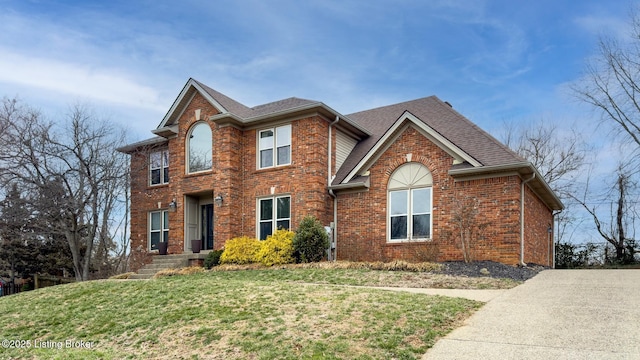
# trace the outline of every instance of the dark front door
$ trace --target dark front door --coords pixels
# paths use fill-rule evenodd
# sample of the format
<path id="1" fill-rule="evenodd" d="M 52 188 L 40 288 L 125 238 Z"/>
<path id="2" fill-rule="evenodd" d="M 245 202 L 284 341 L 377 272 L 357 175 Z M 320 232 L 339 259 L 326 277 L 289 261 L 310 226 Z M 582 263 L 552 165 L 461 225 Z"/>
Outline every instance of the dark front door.
<path id="1" fill-rule="evenodd" d="M 207 204 L 201 206 L 201 211 L 202 217 L 201 221 L 202 227 L 201 235 L 202 233 L 202 250 L 212 250 L 214 245 L 213 244 L 214 239 L 213 234 L 213 204 Z"/>

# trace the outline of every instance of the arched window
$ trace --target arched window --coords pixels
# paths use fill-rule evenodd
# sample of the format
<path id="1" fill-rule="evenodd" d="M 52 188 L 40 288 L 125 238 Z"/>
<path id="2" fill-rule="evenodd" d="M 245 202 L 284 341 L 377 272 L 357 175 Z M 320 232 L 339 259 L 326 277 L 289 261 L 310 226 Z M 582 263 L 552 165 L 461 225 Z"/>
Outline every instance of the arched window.
<path id="1" fill-rule="evenodd" d="M 390 242 L 426 239 L 431 238 L 432 208 L 432 186 L 433 182 L 432 175 L 426 167 L 416 162 L 409 162 L 396 169 L 391 176 L 388 185 L 388 238 Z"/>
<path id="2" fill-rule="evenodd" d="M 208 170 L 212 169 L 212 132 L 210 127 L 207 123 L 201 122 L 192 127 L 188 134 L 187 141 L 187 173 L 191 173 Z"/>

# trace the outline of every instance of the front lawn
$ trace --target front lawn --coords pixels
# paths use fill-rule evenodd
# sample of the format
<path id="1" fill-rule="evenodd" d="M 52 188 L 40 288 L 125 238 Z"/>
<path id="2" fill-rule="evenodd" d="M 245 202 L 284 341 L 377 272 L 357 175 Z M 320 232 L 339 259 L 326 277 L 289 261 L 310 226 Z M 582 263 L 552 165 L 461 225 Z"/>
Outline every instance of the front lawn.
<path id="1" fill-rule="evenodd" d="M 57 286 L 0 298 L 0 327 L 3 339 L 28 341 L 30 345 L 24 349 L 0 348 L 0 358 L 24 357 L 70 359 L 101 358 L 268 359 L 405 359 L 420 358 L 436 340 L 456 327 L 482 304 L 462 299 L 349 287 L 338 287 L 327 284 L 342 284 L 361 285 L 359 278 L 385 278 L 389 272 L 336 269 L 288 269 L 282 270 L 213 271 L 194 275 L 165 277 L 148 281 L 104 280 Z M 67 348 L 68 344 L 81 345 L 80 341 L 91 343 L 90 348 Z M 398 272 L 395 276 L 416 276 L 411 273 Z"/>

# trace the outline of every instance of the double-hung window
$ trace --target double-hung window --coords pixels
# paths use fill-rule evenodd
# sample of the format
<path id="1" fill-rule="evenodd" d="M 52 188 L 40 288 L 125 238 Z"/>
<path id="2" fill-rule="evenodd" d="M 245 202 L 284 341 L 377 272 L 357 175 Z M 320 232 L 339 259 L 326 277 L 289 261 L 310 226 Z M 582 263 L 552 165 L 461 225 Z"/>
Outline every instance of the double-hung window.
<path id="1" fill-rule="evenodd" d="M 263 198 L 258 200 L 258 237 L 261 241 L 265 239 L 274 232 L 279 229 L 290 229 L 291 213 L 290 204 L 291 200 L 290 196 L 276 196 L 278 197 Z"/>
<path id="2" fill-rule="evenodd" d="M 426 239 L 431 238 L 432 210 L 432 176 L 426 167 L 418 163 L 411 162 L 404 165 L 395 170 L 389 181 L 388 188 L 388 238 L 390 242 Z"/>
<path id="3" fill-rule="evenodd" d="M 258 164 L 260 169 L 291 164 L 291 125 L 285 125 L 269 129 L 262 130 L 258 132 L 259 156 Z"/>
<path id="4" fill-rule="evenodd" d="M 168 211 L 164 210 L 162 211 L 158 211 L 150 212 L 149 217 L 149 250 L 158 250 L 158 242 L 168 242 L 169 230 Z"/>
<path id="5" fill-rule="evenodd" d="M 150 179 L 150 185 L 156 185 L 165 184 L 169 182 L 169 153 L 167 149 L 162 151 L 152 152 L 149 157 Z"/>

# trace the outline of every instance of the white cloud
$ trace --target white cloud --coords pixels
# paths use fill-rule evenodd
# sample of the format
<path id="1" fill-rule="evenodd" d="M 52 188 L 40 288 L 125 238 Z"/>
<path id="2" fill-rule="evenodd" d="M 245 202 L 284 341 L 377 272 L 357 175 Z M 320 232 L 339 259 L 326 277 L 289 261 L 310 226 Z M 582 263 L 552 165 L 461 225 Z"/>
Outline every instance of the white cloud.
<path id="1" fill-rule="evenodd" d="M 37 88 L 94 100 L 133 107 L 155 110 L 163 110 L 167 105 L 160 101 L 158 92 L 153 88 L 139 84 L 118 69 L 96 68 L 82 64 L 28 56 L 2 49 L 3 55 L 0 59 L 0 82 L 10 83 Z"/>

